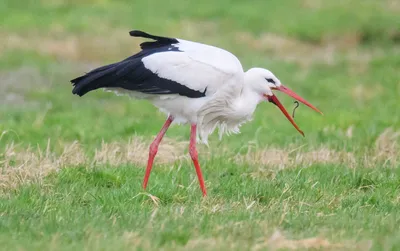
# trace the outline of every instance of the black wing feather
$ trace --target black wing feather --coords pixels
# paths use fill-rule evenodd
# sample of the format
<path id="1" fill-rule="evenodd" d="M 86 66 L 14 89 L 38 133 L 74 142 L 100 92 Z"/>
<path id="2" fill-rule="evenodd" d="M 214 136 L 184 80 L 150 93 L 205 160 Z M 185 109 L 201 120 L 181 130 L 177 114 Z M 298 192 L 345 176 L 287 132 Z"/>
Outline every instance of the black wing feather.
<path id="1" fill-rule="evenodd" d="M 136 30 L 134 30 L 129 32 L 129 34 L 134 37 L 140 37 L 147 38 L 155 40 L 155 42 L 144 42 L 140 44 L 141 49 L 149 49 L 156 48 L 162 46 L 174 44 L 180 43 L 179 42 L 177 39 L 173 38 L 157 36 L 146 33 L 142 31 Z"/>
<path id="2" fill-rule="evenodd" d="M 101 88 L 122 88 L 127 90 L 136 91 L 148 94 L 177 94 L 192 98 L 205 97 L 205 92 L 191 89 L 186 86 L 172 80 L 161 78 L 155 73 L 145 67 L 142 61 L 144 57 L 157 53 L 161 53 L 167 51 L 181 52 L 173 45 L 180 42 L 176 39 L 151 35 L 141 31 L 131 31 L 129 35 L 136 37 L 141 37 L 154 39 L 154 42 L 145 42 L 141 44 L 142 51 L 119 62 L 107 65 L 97 68 L 82 76 L 71 80 L 74 87 L 72 93 L 82 96 L 91 91 Z"/>

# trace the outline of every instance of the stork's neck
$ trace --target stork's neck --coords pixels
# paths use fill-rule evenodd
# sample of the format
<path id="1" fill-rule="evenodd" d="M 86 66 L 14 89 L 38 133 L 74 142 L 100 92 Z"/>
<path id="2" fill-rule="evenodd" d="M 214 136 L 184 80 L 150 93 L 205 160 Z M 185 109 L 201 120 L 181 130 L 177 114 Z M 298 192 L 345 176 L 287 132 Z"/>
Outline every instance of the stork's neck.
<path id="1" fill-rule="evenodd" d="M 246 103 L 250 106 L 254 106 L 254 108 L 262 101 L 264 100 L 263 95 L 258 92 L 257 91 L 254 85 L 256 81 L 254 77 L 254 75 L 250 70 L 244 73 L 244 80 L 241 93 L 240 94 L 238 98 L 240 100 L 245 102 Z"/>
<path id="2" fill-rule="evenodd" d="M 234 124 L 240 124 L 251 119 L 254 112 L 258 104 L 263 101 L 263 97 L 252 89 L 251 86 L 245 83 L 242 87 L 240 91 L 237 90 L 236 94 L 228 104 L 225 101 L 224 115 L 229 121 L 229 123 Z"/>
<path id="3" fill-rule="evenodd" d="M 242 111 L 248 113 L 251 115 L 254 111 L 259 103 L 263 101 L 263 97 L 252 89 L 251 86 L 245 83 L 242 90 L 241 94 L 237 97 L 236 101 L 237 109 L 244 110 Z"/>
<path id="4" fill-rule="evenodd" d="M 250 84 L 245 81 L 240 84 L 233 86 L 226 86 L 227 89 L 222 92 L 201 108 L 199 112 L 199 117 L 201 117 L 200 130 L 200 136 L 204 142 L 207 142 L 207 138 L 214 130 L 216 125 L 218 124 L 220 131 L 220 137 L 225 133 L 235 133 L 239 132 L 239 127 L 245 122 L 250 120 L 257 106 L 263 99 L 262 95 L 261 95 L 255 91 Z"/>

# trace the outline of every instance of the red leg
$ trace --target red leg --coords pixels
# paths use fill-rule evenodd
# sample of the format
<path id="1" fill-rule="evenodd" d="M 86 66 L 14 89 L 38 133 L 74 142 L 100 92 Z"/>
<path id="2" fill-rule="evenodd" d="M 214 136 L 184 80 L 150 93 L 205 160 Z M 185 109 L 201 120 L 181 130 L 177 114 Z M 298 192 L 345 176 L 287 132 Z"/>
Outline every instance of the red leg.
<path id="1" fill-rule="evenodd" d="M 198 155 L 196 147 L 196 131 L 197 127 L 194 123 L 191 127 L 190 143 L 189 148 L 189 152 L 194 164 L 198 178 L 200 185 L 201 191 L 202 189 L 203 196 L 206 196 L 207 194 L 205 186 L 204 181 L 201 170 L 198 160 Z"/>
<path id="2" fill-rule="evenodd" d="M 158 150 L 158 147 L 163 137 L 171 124 L 173 120 L 173 116 L 169 116 L 162 128 L 150 146 L 149 153 L 148 163 L 147 166 L 143 183 L 143 188 L 146 189 L 148 181 L 152 168 L 154 159 Z"/>

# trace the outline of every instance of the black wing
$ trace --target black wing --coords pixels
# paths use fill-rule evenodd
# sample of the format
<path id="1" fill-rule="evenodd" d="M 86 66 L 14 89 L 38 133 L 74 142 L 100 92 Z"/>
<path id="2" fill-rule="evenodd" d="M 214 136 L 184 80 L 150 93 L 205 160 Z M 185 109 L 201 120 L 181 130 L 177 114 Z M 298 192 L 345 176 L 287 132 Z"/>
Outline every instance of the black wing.
<path id="1" fill-rule="evenodd" d="M 91 91 L 101 88 L 122 88 L 127 90 L 136 91 L 148 94 L 177 94 L 193 98 L 204 97 L 206 93 L 191 89 L 186 86 L 172 80 L 161 78 L 157 74 L 146 68 L 142 61 L 143 58 L 156 53 L 169 52 L 174 51 L 180 53 L 178 47 L 172 45 L 180 42 L 176 39 L 151 35 L 141 31 L 131 31 L 130 36 L 148 38 L 156 40 L 151 42 L 143 42 L 140 46 L 142 51 L 122 61 L 97 68 L 82 76 L 71 80 L 74 87 L 72 93 L 82 96 Z"/>

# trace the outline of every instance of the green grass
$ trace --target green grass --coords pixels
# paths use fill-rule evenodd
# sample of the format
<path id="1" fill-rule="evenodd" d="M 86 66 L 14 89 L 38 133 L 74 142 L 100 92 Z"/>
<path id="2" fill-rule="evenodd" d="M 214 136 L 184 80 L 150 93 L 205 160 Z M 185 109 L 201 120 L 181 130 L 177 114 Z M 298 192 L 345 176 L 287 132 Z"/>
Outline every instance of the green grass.
<path id="1" fill-rule="evenodd" d="M 399 7 L 392 1 L 276 1 L 204 1 L 195 3 L 179 0 L 167 5 L 158 0 L 142 1 L 30 1 L 6 1 L 0 2 L 0 35 L 11 39 L 0 42 L 0 245 L 8 250 L 141 250 L 154 249 L 235 250 L 284 247 L 295 239 L 300 247 L 312 236 L 331 243 L 321 247 L 366 250 L 370 242 L 372 250 L 399 250 L 400 198 L 400 119 L 398 115 L 400 86 Z M 128 138 L 140 136 L 145 142 L 150 142 L 166 118 L 149 103 L 98 91 L 81 98 L 72 95 L 69 80 L 93 67 L 118 60 L 134 52 L 139 41 L 127 36 L 131 28 L 210 43 L 227 49 L 239 56 L 245 68 L 258 66 L 270 69 L 288 86 L 322 110 L 326 116 L 321 116 L 303 106 L 296 110 L 296 121 L 307 136 L 302 138 L 275 107 L 266 103 L 259 106 L 252 121 L 242 127 L 241 134 L 223 138 L 221 143 L 214 134 L 210 140 L 210 150 L 200 146 L 199 155 L 209 194 L 208 198 L 202 199 L 192 162 L 184 160 L 155 165 L 146 194 L 140 187 L 144 172 L 144 160 L 123 159 L 122 164 L 96 162 L 96 152 L 103 142 L 127 145 Z M 75 162 L 62 154 L 70 143 L 79 141 L 85 160 Z M 166 136 L 177 141 L 189 140 L 189 126 L 173 126 Z M 273 150 L 293 151 L 282 162 L 268 161 Z M 289 98 L 277 94 L 289 111 L 294 106 Z M 262 41 L 263 34 L 274 34 L 283 39 Z M 277 241 L 269 239 L 278 230 L 285 236 Z M 350 155 L 346 161 L 340 159 L 344 152 Z M 187 150 L 179 150 L 180 156 L 187 156 Z M 328 51 L 331 47 L 336 48 L 332 56 Z M 76 39 L 73 46 L 65 42 Z"/>
<path id="2" fill-rule="evenodd" d="M 46 186 L 34 185 L 24 187 L 13 193 L 2 205 L 4 213 L 1 222 L 1 241 L 3 245 L 28 249 L 32 246 L 42 250 L 54 245 L 64 250 L 75 248 L 82 249 L 86 246 L 105 245 L 105 249 L 126 249 L 130 240 L 124 237 L 124 232 L 136 232 L 137 246 L 144 248 L 148 245 L 153 248 L 183 246 L 190 240 L 214 238 L 233 241 L 236 249 L 243 248 L 265 236 L 275 227 L 290 232 L 290 236 L 303 237 L 318 235 L 322 232 L 335 242 L 350 239 L 383 239 L 390 237 L 388 244 L 396 248 L 400 244 L 397 238 L 400 216 L 398 212 L 399 203 L 397 190 L 400 186 L 399 171 L 387 170 L 371 172 L 367 170 L 351 170 L 347 167 L 327 165 L 316 165 L 306 169 L 299 168 L 277 172 L 276 176 L 273 180 L 265 179 L 253 180 L 243 177 L 241 167 L 231 163 L 229 168 L 223 165 L 210 167 L 212 162 L 206 164 L 207 179 L 210 186 L 209 199 L 201 200 L 197 186 L 187 187 L 191 179 L 195 179 L 192 169 L 186 168 L 177 173 L 160 169 L 152 177 L 151 193 L 157 195 L 161 201 L 160 206 L 156 208 L 148 196 L 141 194 L 140 182 L 141 170 L 130 166 L 122 166 L 118 168 L 103 167 L 89 170 L 84 168 L 67 168 L 46 178 Z M 221 244 L 225 248 L 229 248 L 230 242 Z M 220 175 L 226 171 L 231 172 L 229 176 Z M 181 183 L 186 187 L 176 187 Z"/>

